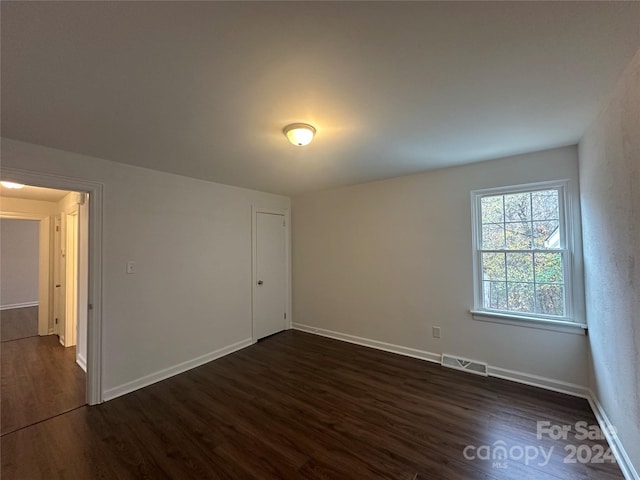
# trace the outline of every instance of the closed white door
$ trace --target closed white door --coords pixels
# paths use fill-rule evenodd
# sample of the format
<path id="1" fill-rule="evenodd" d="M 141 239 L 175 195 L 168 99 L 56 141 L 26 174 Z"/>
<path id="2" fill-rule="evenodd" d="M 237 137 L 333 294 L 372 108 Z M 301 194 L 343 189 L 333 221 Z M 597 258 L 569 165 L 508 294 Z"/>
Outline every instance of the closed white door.
<path id="1" fill-rule="evenodd" d="M 255 258 L 255 269 L 253 305 L 254 337 L 257 340 L 281 331 L 286 328 L 287 283 L 286 260 L 286 228 L 284 215 L 257 212 L 255 220 L 256 235 Z"/>

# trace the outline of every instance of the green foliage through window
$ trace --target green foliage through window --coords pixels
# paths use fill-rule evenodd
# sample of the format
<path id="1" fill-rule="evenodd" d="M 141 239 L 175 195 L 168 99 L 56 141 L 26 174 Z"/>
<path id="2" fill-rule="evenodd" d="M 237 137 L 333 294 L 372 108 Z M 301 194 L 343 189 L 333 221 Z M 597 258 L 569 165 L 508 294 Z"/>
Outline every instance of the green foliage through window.
<path id="1" fill-rule="evenodd" d="M 560 211 L 561 193 L 559 187 L 525 192 L 481 196 L 479 205 L 480 265 L 482 276 L 482 308 L 509 312 L 562 317 L 566 316 L 563 236 Z"/>

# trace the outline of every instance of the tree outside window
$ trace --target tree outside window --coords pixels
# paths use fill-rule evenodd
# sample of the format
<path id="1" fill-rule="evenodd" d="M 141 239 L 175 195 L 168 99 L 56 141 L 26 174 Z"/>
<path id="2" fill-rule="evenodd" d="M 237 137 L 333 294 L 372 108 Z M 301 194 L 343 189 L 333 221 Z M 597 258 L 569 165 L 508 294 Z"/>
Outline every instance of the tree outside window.
<path id="1" fill-rule="evenodd" d="M 568 277 L 564 199 L 565 189 L 563 184 L 553 185 L 498 189 L 474 192 L 475 256 L 477 274 L 476 285 L 476 309 L 498 311 L 519 315 L 565 319 L 570 315 L 567 301 Z"/>

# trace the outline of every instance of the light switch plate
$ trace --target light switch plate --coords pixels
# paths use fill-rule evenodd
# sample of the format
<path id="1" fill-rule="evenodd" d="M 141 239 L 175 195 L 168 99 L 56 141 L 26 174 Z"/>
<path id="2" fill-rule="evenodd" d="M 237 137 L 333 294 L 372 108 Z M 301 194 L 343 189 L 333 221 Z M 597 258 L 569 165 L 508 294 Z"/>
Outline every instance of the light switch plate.
<path id="1" fill-rule="evenodd" d="M 126 273 L 129 274 L 133 274 L 137 273 L 137 269 L 136 262 L 134 261 L 128 261 L 126 265 Z"/>

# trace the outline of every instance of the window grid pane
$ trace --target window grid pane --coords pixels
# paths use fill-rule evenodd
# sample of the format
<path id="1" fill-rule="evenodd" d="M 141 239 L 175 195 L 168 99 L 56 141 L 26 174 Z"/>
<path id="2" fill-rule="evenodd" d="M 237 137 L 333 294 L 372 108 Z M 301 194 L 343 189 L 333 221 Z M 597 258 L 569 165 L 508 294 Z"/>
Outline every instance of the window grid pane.
<path id="1" fill-rule="evenodd" d="M 563 262 L 564 252 L 486 252 L 481 252 L 483 301 L 483 307 L 493 309 L 525 313 L 536 313 L 553 316 L 564 316 L 566 312 L 564 302 L 564 289 Z"/>
<path id="2" fill-rule="evenodd" d="M 482 276 L 481 297 L 484 308 L 522 313 L 562 317 L 566 315 L 564 275 L 565 253 L 562 243 L 560 215 L 560 190 L 555 188 L 481 197 L 479 205 L 481 234 L 480 243 Z"/>
<path id="3" fill-rule="evenodd" d="M 496 195 L 481 197 L 480 205 L 482 234 L 481 249 L 496 249 L 496 246 L 505 245 L 501 248 L 513 249 L 536 248 L 541 249 L 562 248 L 559 201 L 560 193 L 558 189 L 543 190 L 514 194 Z M 498 229 L 501 224 L 504 230 Z"/>

